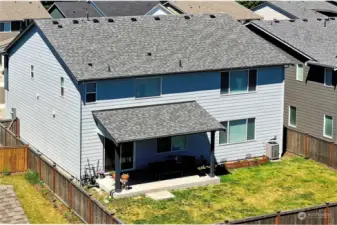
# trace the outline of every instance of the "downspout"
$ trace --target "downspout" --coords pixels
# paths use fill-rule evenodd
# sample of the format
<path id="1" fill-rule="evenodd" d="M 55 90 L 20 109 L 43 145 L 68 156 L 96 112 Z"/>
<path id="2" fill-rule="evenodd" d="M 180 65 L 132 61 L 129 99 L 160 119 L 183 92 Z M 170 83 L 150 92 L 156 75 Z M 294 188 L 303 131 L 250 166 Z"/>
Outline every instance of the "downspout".
<path id="1" fill-rule="evenodd" d="M 83 97 L 82 92 L 82 87 L 80 84 L 80 180 L 82 177 L 82 95 Z M 82 82 L 82 85 L 84 85 L 84 82 Z"/>

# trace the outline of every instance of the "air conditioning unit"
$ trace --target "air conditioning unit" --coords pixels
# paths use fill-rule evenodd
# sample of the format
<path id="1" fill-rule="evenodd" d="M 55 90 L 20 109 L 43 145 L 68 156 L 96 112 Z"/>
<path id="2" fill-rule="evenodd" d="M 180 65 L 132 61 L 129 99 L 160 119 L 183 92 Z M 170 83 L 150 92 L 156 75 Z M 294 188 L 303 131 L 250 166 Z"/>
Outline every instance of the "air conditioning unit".
<path id="1" fill-rule="evenodd" d="M 270 158 L 272 160 L 279 159 L 279 144 L 276 142 L 268 142 L 266 145 L 266 156 Z"/>

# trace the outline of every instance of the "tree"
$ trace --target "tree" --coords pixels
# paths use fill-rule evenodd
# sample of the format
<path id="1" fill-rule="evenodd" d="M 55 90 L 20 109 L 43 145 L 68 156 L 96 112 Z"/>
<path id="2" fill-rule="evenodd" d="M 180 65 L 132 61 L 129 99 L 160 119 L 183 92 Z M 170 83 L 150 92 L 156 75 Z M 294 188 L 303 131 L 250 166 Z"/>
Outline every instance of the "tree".
<path id="1" fill-rule="evenodd" d="M 259 5 L 264 2 L 262 1 L 236 1 L 239 3 L 249 9 L 250 9 Z"/>

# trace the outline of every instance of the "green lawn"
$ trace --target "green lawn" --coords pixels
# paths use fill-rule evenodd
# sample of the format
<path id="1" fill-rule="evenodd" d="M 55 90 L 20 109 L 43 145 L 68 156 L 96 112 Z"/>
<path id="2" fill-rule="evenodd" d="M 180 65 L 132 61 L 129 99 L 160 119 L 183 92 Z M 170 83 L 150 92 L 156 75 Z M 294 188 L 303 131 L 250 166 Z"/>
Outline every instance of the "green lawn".
<path id="1" fill-rule="evenodd" d="M 55 224 L 62 224 L 69 223 L 63 216 L 63 215 L 56 210 L 51 202 L 46 199 L 35 187 L 25 180 L 24 175 L 12 175 L 10 176 L 0 176 L 0 184 L 6 184 L 13 185 L 17 196 L 19 200 L 30 223 L 46 224 L 50 223 Z"/>
<path id="2" fill-rule="evenodd" d="M 195 223 L 199 224 L 220 222 L 226 219 L 232 220 L 274 212 L 278 210 L 288 210 L 321 204 L 327 201 L 337 201 L 337 172 L 330 169 L 325 166 L 313 161 L 297 157 L 286 157 L 280 162 L 270 163 L 257 167 L 233 170 L 231 175 L 221 176 L 221 185 L 210 185 L 210 186 L 172 192 L 176 197 L 172 199 L 159 201 L 155 201 L 142 196 L 124 199 L 114 199 L 109 203 L 105 205 L 111 210 L 115 212 L 118 218 L 127 223 Z M 98 196 L 94 193 L 95 197 L 103 202 L 105 196 Z"/>

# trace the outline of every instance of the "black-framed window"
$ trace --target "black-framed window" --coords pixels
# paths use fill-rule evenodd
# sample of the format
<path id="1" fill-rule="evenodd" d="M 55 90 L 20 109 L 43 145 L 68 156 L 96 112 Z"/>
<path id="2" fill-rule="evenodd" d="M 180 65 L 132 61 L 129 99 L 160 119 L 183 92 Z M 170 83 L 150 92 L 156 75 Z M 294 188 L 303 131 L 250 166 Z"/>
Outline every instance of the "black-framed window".
<path id="1" fill-rule="evenodd" d="M 229 94 L 244 93 L 254 91 L 256 91 L 257 81 L 257 70 L 255 69 L 251 69 L 249 70 L 240 70 L 221 72 L 221 84 L 220 93 L 223 94 Z"/>
<path id="2" fill-rule="evenodd" d="M 181 151 L 186 150 L 187 146 L 187 136 L 185 135 L 179 135 L 181 136 L 176 136 L 160 138 L 157 139 L 157 153 L 172 152 L 177 151 Z"/>
<path id="3" fill-rule="evenodd" d="M 86 102 L 96 102 L 97 92 L 97 87 L 96 83 L 92 82 L 90 83 L 86 83 Z"/>

